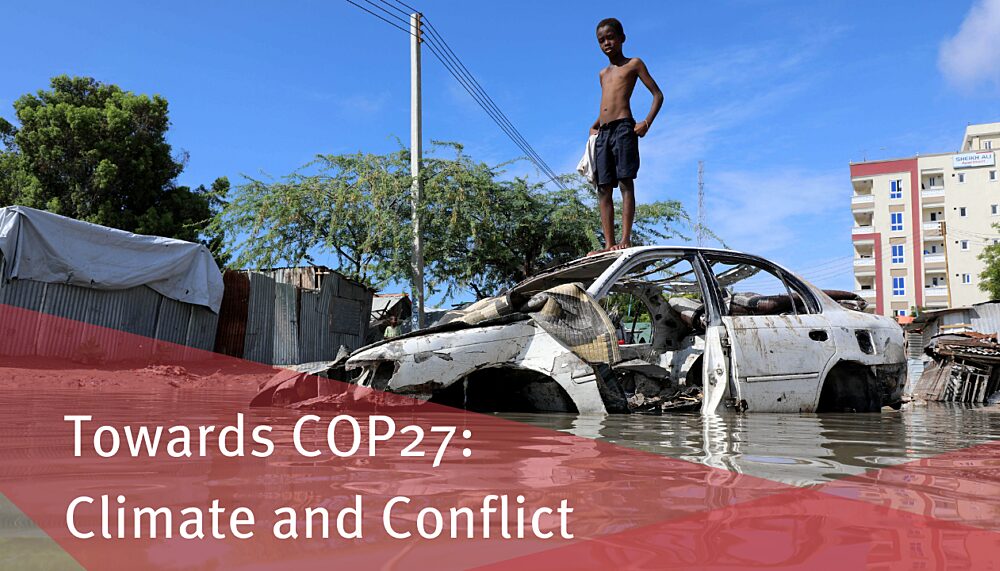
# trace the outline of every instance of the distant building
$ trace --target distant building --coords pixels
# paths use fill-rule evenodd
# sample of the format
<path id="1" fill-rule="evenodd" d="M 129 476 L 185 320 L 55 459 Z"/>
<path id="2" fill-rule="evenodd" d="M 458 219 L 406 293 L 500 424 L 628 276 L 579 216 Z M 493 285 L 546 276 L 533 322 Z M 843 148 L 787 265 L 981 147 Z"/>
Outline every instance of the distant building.
<path id="1" fill-rule="evenodd" d="M 938 308 L 968 306 L 988 300 L 988 295 L 979 288 L 979 277 L 984 264 L 977 258 L 987 244 L 1000 242 L 1000 234 L 991 224 L 1000 221 L 1000 185 L 995 149 L 1000 149 L 1000 123 L 968 125 L 959 152 L 851 164 L 854 262 L 855 288 L 875 313 L 906 317 L 914 307 Z"/>

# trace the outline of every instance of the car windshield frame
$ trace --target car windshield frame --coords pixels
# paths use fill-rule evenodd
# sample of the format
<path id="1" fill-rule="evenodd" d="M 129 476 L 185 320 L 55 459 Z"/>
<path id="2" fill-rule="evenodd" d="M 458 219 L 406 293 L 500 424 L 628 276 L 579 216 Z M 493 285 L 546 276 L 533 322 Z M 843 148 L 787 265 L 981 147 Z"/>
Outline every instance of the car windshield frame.
<path id="1" fill-rule="evenodd" d="M 587 290 L 621 259 L 623 252 L 610 252 L 576 260 L 552 268 L 542 273 L 524 280 L 509 290 L 509 295 L 529 297 L 556 286 L 571 283 L 582 283 Z"/>

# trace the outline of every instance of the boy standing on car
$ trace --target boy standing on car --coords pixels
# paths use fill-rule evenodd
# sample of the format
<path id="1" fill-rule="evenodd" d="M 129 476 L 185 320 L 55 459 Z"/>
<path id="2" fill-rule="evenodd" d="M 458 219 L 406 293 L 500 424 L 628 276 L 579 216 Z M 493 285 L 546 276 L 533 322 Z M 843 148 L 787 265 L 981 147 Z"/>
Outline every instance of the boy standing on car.
<path id="1" fill-rule="evenodd" d="M 638 138 L 646 135 L 663 102 L 663 95 L 643 61 L 636 57 L 624 57 L 622 47 L 626 39 L 621 22 L 614 18 L 606 18 L 597 25 L 597 39 L 602 50 L 609 59 L 609 65 L 599 73 L 602 92 L 599 117 L 591 127 L 591 134 L 597 134 L 594 157 L 602 228 L 606 247 L 598 252 L 623 249 L 631 246 L 631 234 L 635 208 L 634 183 L 639 167 Z M 641 80 L 653 97 L 651 108 L 645 119 L 636 123 L 631 113 L 630 100 L 637 80 Z M 613 189 L 620 186 L 622 197 L 622 239 L 615 242 Z"/>

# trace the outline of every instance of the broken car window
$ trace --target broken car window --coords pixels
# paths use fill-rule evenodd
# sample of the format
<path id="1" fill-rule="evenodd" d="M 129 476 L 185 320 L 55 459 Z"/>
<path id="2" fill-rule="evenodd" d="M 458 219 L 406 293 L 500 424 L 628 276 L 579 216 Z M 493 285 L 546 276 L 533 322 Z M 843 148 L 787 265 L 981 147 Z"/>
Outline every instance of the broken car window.
<path id="1" fill-rule="evenodd" d="M 730 259 L 722 257 L 705 256 L 721 289 L 723 304 L 723 314 L 734 316 L 793 315 L 809 313 L 801 293 L 790 284 L 778 273 L 760 264 L 745 259 Z"/>
<path id="2" fill-rule="evenodd" d="M 601 302 L 616 326 L 620 326 L 620 340 L 625 344 L 649 344 L 653 349 L 664 350 L 679 346 L 685 337 L 704 330 L 702 290 L 690 261 L 684 257 L 673 255 L 642 260 L 630 267 L 614 284 L 609 293 Z"/>

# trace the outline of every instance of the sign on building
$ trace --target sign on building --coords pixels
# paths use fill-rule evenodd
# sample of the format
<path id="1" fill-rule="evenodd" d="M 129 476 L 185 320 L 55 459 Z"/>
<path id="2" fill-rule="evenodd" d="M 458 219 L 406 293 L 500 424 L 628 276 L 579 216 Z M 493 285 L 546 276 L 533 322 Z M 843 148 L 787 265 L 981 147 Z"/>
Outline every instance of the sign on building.
<path id="1" fill-rule="evenodd" d="M 977 152 L 970 152 L 953 155 L 953 168 L 965 168 L 987 166 L 995 166 L 995 155 L 994 151 L 979 151 Z"/>

